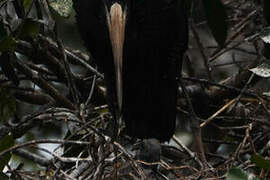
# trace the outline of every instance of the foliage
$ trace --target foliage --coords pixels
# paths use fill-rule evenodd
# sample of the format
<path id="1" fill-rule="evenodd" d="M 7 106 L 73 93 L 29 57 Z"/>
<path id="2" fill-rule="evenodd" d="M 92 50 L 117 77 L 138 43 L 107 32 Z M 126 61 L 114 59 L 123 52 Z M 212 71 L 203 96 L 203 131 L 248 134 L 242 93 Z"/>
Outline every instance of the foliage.
<path id="1" fill-rule="evenodd" d="M 247 174 L 240 169 L 236 168 L 231 168 L 228 173 L 227 176 L 227 180 L 248 180 L 248 178 Z"/>
<path id="2" fill-rule="evenodd" d="M 251 71 L 255 74 L 261 77 L 267 78 L 270 77 L 270 66 L 267 62 L 265 63 L 264 63 L 254 68 L 253 68 L 249 70 Z"/>
<path id="3" fill-rule="evenodd" d="M 0 153 L 3 152 L 3 151 L 8 149 L 14 145 L 14 143 L 15 143 L 13 138 L 12 135 L 7 135 L 7 136 L 2 139 L 1 138 L 0 145 Z M 11 153 L 8 153 L 4 155 L 5 156 L 0 157 L 0 171 L 2 172 L 4 168 L 9 161 L 11 157 Z"/>
<path id="4" fill-rule="evenodd" d="M 72 12 L 72 4 L 73 6 L 72 0 L 50 0 L 49 3 L 50 7 L 59 15 L 66 18 L 70 16 Z"/>
<path id="5" fill-rule="evenodd" d="M 270 161 L 268 160 L 267 160 L 260 155 L 258 154 L 253 154 L 251 158 L 251 160 L 254 164 L 255 162 L 255 165 L 261 168 L 269 171 L 270 169 Z"/>
<path id="6" fill-rule="evenodd" d="M 226 180 L 260 180 L 260 179 L 254 176 L 250 175 L 249 175 L 245 172 L 242 170 L 238 168 L 232 168 L 228 171 Z"/>
<path id="7" fill-rule="evenodd" d="M 2 120 L 2 122 L 4 122 L 14 115 L 16 111 L 16 103 L 14 97 L 8 93 L 6 89 L 2 88 L 0 88 L 0 124 Z"/>

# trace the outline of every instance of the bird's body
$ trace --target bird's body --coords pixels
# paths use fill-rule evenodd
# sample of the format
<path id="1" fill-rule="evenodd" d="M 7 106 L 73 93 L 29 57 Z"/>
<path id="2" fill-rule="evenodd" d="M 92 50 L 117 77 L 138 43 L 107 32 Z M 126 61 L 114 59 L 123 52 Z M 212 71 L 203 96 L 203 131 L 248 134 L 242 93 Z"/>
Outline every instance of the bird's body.
<path id="1" fill-rule="evenodd" d="M 182 61 L 182 57 L 187 47 L 188 37 L 188 31 L 186 19 L 184 12 L 182 0 L 120 0 L 116 1 L 108 0 L 75 0 L 74 5 L 77 15 L 77 22 L 82 38 L 94 59 L 98 67 L 104 74 L 107 87 L 109 103 L 115 108 L 119 108 L 126 125 L 126 131 L 130 136 L 140 138 L 156 138 L 162 141 L 166 141 L 170 139 L 173 134 L 175 129 L 177 84 L 176 79 Z M 122 57 L 117 56 L 115 48 L 112 42 L 112 31 L 117 29 L 108 27 L 113 23 L 112 14 L 114 9 L 110 8 L 115 4 L 119 4 L 113 8 L 122 10 L 121 19 L 125 21 L 124 28 L 124 36 L 121 53 Z M 120 70 L 116 64 L 115 59 L 121 59 Z M 121 49 L 121 44 L 117 49 Z M 119 76 L 123 79 L 118 80 Z M 120 75 L 116 75 L 119 71 Z"/>

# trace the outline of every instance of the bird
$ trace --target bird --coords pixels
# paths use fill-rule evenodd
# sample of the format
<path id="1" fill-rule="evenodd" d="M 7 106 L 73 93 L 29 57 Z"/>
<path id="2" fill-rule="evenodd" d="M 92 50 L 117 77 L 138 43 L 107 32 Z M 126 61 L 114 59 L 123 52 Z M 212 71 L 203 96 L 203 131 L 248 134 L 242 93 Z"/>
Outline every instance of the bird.
<path id="1" fill-rule="evenodd" d="M 73 4 L 76 14 L 76 19 L 79 32 L 86 47 L 94 59 L 99 71 L 104 74 L 104 79 L 107 91 L 107 98 L 112 112 L 120 115 L 125 124 L 124 132 L 131 137 L 142 139 L 149 139 L 153 138 L 157 139 L 161 142 L 169 141 L 175 132 L 176 120 L 177 82 L 177 77 L 181 72 L 183 55 L 187 49 L 188 43 L 188 24 L 183 0 L 74 0 Z"/>

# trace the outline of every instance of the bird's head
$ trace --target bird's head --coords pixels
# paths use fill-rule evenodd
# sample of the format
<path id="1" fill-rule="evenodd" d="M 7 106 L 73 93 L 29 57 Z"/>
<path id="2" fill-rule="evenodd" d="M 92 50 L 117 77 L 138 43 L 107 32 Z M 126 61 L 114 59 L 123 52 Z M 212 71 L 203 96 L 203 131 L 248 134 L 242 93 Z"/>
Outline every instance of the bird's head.
<path id="1" fill-rule="evenodd" d="M 112 49 L 115 69 L 116 89 L 117 101 L 119 110 L 121 113 L 122 108 L 123 88 L 122 66 L 123 62 L 123 48 L 125 35 L 126 21 L 127 12 L 127 8 L 125 4 L 126 2 L 123 0 L 105 0 L 105 6 L 107 22 Z"/>

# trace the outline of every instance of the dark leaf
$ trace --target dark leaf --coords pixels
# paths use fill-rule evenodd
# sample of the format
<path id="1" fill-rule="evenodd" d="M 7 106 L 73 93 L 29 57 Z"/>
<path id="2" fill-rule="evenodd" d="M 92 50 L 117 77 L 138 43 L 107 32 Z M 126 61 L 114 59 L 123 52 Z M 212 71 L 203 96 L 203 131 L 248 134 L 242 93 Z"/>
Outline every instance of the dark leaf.
<path id="1" fill-rule="evenodd" d="M 248 177 L 246 173 L 242 170 L 238 168 L 232 168 L 228 171 L 226 180 L 248 180 Z"/>
<path id="2" fill-rule="evenodd" d="M 7 34 L 3 23 L 0 23 L 0 41 L 2 41 L 2 40 Z"/>
<path id="3" fill-rule="evenodd" d="M 0 57 L 0 65 L 5 76 L 10 80 L 17 86 L 19 83 L 19 81 L 14 69 L 14 68 L 11 63 L 10 58 L 10 54 L 7 52 L 3 52 L 1 56 Z"/>
<path id="4" fill-rule="evenodd" d="M 13 146 L 15 142 L 12 136 L 11 135 L 7 135 L 7 136 L 3 138 L 0 142 L 0 152 L 1 152 Z M 2 171 L 9 161 L 11 157 L 11 154 L 9 153 L 6 154 L 0 157 L 0 172 Z"/>
<path id="5" fill-rule="evenodd" d="M 23 0 L 23 4 L 25 11 L 29 11 L 28 10 L 30 7 L 32 3 L 32 0 Z"/>
<path id="6" fill-rule="evenodd" d="M 9 177 L 5 174 L 1 172 L 0 173 L 0 179 L 3 180 L 9 180 Z"/>
<path id="7" fill-rule="evenodd" d="M 0 42 L 0 53 L 2 52 L 9 51 L 13 51 L 16 46 L 16 40 L 11 36 L 5 36 Z"/>
<path id="8" fill-rule="evenodd" d="M 261 168 L 269 171 L 270 169 L 270 161 L 269 161 L 265 159 L 261 156 L 258 154 L 253 154 L 251 158 L 251 162 L 252 162 L 257 166 Z"/>
<path id="9" fill-rule="evenodd" d="M 24 38 L 22 39 L 29 38 L 36 39 L 39 33 L 39 24 L 38 22 L 31 19 L 26 19 L 23 24 L 20 31 L 20 38 Z"/>
<path id="10" fill-rule="evenodd" d="M 49 4 L 52 10 L 62 17 L 65 17 L 66 18 L 70 16 L 72 12 L 73 7 L 73 3 L 72 0 L 49 0 Z"/>
<path id="11" fill-rule="evenodd" d="M 0 88 L 0 120 L 6 120 L 11 117 L 15 113 L 16 109 L 16 103 L 15 98 L 11 95 L 10 95 L 6 89 L 2 88 Z"/>

